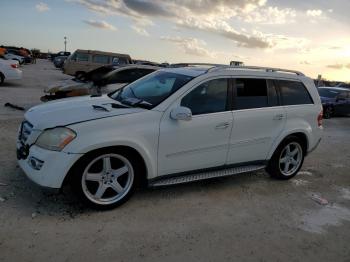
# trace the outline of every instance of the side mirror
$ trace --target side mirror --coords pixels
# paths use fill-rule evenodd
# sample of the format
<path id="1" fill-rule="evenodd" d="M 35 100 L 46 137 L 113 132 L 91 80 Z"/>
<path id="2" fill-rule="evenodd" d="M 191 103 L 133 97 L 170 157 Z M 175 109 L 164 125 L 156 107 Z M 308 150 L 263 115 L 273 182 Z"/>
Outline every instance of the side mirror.
<path id="1" fill-rule="evenodd" d="M 186 107 L 185 107 L 180 106 L 173 109 L 170 114 L 170 117 L 175 120 L 181 120 L 190 121 L 192 118 L 192 113 L 190 109 Z"/>

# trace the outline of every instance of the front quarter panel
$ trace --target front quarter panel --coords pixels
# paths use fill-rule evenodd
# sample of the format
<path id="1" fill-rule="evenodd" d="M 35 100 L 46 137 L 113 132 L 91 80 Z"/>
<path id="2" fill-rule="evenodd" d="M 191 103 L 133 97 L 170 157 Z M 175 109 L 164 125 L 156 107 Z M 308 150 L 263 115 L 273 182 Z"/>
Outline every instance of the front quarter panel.
<path id="1" fill-rule="evenodd" d="M 69 126 L 71 128 L 77 133 L 77 137 L 68 145 L 64 148 L 64 152 L 80 154 L 84 154 L 97 149 L 114 146 L 128 146 L 133 148 L 139 152 L 144 159 L 147 169 L 148 178 L 154 178 L 157 174 L 157 157 L 159 130 L 159 123 L 162 113 L 156 111 L 150 110 L 137 113 L 106 118 L 74 124 Z"/>

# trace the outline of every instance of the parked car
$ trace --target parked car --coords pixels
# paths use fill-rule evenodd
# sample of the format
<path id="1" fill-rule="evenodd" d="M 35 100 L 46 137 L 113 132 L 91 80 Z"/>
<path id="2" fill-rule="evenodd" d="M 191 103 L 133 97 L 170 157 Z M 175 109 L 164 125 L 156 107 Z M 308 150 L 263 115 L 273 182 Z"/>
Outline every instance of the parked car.
<path id="1" fill-rule="evenodd" d="M 18 49 L 7 48 L 7 53 L 22 57 L 23 57 L 23 63 L 30 63 L 32 62 L 32 58 L 31 51 L 27 49 L 22 48 Z"/>
<path id="2" fill-rule="evenodd" d="M 324 114 L 324 118 L 330 118 L 335 115 L 346 115 L 350 114 L 350 89 L 338 87 L 318 87 L 318 91 L 322 102 Z"/>
<path id="3" fill-rule="evenodd" d="M 68 57 L 63 67 L 63 72 L 66 74 L 78 77 L 84 76 L 86 73 L 103 65 L 112 65 L 116 66 L 129 64 L 133 63 L 129 55 L 109 52 L 96 51 L 92 50 L 83 50 L 77 49 L 72 55 Z"/>
<path id="4" fill-rule="evenodd" d="M 7 52 L 4 56 L 6 59 L 18 61 L 19 64 L 21 65 L 25 62 L 24 57 L 17 55 Z"/>
<path id="5" fill-rule="evenodd" d="M 54 58 L 53 62 L 56 68 L 62 68 L 64 63 L 68 56 L 58 56 Z"/>
<path id="6" fill-rule="evenodd" d="M 60 52 L 53 54 L 49 54 L 48 57 L 50 60 L 54 61 L 55 58 L 59 56 L 67 56 L 67 57 L 71 55 L 71 53 L 66 51 L 60 51 Z"/>
<path id="7" fill-rule="evenodd" d="M 121 67 L 115 68 L 111 66 L 103 66 L 97 69 L 91 71 L 84 75 L 84 79 L 75 78 L 59 82 L 50 86 L 43 91 L 47 94 L 40 98 L 44 102 L 52 100 L 75 96 L 92 95 L 97 95 L 114 91 L 120 88 L 124 85 L 132 82 L 146 75 L 159 69 L 159 67 L 143 65 L 128 65 Z"/>
<path id="8" fill-rule="evenodd" d="M 136 186 L 146 183 L 150 186 L 163 186 L 218 177 L 259 170 L 265 168 L 274 178 L 289 179 L 295 176 L 301 168 L 305 156 L 317 147 L 321 139 L 322 129 L 322 105 L 316 88 L 312 80 L 299 72 L 289 70 L 255 67 L 212 66 L 214 67 L 192 67 L 160 69 L 110 94 L 99 97 L 86 96 L 55 101 L 31 108 L 25 115 L 25 119 L 20 128 L 17 144 L 18 163 L 30 179 L 42 186 L 53 188 L 60 188 L 68 183 L 82 200 L 97 208 L 110 208 L 122 204 L 130 197 Z"/>
<path id="9" fill-rule="evenodd" d="M 3 84 L 5 80 L 17 80 L 22 78 L 22 71 L 18 69 L 19 66 L 17 61 L 0 58 L 0 84 Z"/>

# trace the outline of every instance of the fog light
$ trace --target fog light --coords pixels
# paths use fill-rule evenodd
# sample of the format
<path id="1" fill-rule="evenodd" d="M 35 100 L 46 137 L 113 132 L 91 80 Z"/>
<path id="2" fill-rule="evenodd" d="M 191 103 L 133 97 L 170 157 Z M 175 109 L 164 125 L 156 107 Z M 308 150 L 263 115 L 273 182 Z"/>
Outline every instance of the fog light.
<path id="1" fill-rule="evenodd" d="M 43 161 L 31 156 L 28 160 L 28 163 L 32 168 L 36 170 L 40 170 L 42 167 L 44 163 L 44 161 Z"/>

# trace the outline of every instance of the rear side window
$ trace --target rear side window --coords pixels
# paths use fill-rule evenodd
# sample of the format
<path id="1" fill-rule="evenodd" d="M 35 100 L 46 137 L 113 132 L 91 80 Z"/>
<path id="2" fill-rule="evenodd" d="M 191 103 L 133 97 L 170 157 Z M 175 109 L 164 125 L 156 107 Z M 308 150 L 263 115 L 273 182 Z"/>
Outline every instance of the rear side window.
<path id="1" fill-rule="evenodd" d="M 76 53 L 76 61 L 87 62 L 89 61 L 89 55 L 85 53 Z"/>
<path id="2" fill-rule="evenodd" d="M 93 62 L 95 63 L 108 64 L 109 62 L 109 56 L 103 55 L 94 55 L 93 58 Z"/>
<path id="3" fill-rule="evenodd" d="M 311 97 L 303 83 L 294 81 L 280 80 L 275 80 L 280 90 L 282 98 L 282 103 L 285 105 L 294 105 L 309 104 L 313 104 Z"/>
<path id="4" fill-rule="evenodd" d="M 244 109 L 259 108 L 266 107 L 270 104 L 268 102 L 267 85 L 265 79 L 235 79 L 236 92 L 235 107 L 237 110 Z"/>

